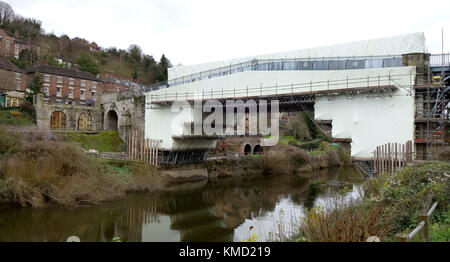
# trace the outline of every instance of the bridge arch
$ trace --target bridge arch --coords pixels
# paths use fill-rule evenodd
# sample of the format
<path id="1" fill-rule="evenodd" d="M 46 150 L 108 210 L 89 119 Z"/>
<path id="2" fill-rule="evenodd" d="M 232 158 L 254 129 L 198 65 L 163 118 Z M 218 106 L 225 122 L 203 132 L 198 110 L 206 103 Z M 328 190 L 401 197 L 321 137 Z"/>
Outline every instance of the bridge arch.
<path id="1" fill-rule="evenodd" d="M 114 110 L 109 110 L 106 115 L 105 120 L 105 130 L 118 130 L 118 115 L 116 111 Z"/>
<path id="2" fill-rule="evenodd" d="M 262 153 L 262 147 L 259 145 L 255 145 L 253 150 L 253 154 L 258 154 Z"/>
<path id="3" fill-rule="evenodd" d="M 65 113 L 61 111 L 53 111 L 50 118 L 50 128 L 53 129 L 66 129 L 67 127 L 67 117 Z"/>
<path id="4" fill-rule="evenodd" d="M 252 154 L 252 148 L 250 144 L 246 144 L 244 147 L 244 155 Z"/>

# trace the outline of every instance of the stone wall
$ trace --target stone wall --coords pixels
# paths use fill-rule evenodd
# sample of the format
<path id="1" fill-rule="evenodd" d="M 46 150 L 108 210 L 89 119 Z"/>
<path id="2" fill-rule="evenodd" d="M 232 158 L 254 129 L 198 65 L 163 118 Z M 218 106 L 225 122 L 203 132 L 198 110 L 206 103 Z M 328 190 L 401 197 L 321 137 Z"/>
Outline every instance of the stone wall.
<path id="1" fill-rule="evenodd" d="M 53 112 L 63 112 L 66 117 L 66 126 L 65 130 L 71 131 L 78 130 L 78 121 L 81 113 L 86 113 L 91 115 L 92 119 L 92 126 L 91 130 L 102 130 L 102 113 L 100 105 L 92 106 L 72 105 L 66 104 L 62 104 L 44 103 L 44 94 L 38 94 L 34 99 L 34 106 L 36 111 L 37 121 L 37 126 L 42 129 L 50 129 L 51 116 Z"/>
<path id="2" fill-rule="evenodd" d="M 402 56 L 402 60 L 403 66 L 416 66 L 416 72 L 417 74 L 415 83 L 419 85 L 425 84 L 428 83 L 430 70 L 429 71 L 430 65 L 430 54 L 424 53 L 411 53 L 409 54 L 403 54 Z"/>
<path id="3" fill-rule="evenodd" d="M 120 92 L 103 94 L 101 98 L 101 102 L 103 114 L 103 130 L 113 129 L 117 129 L 121 138 L 126 141 L 129 135 L 130 130 L 135 129 L 142 131 L 144 130 L 145 112 L 145 96 L 135 96 L 132 90 L 128 90 Z M 114 112 L 117 116 L 117 126 L 113 127 L 109 124 L 110 120 L 108 114 L 113 114 Z"/>

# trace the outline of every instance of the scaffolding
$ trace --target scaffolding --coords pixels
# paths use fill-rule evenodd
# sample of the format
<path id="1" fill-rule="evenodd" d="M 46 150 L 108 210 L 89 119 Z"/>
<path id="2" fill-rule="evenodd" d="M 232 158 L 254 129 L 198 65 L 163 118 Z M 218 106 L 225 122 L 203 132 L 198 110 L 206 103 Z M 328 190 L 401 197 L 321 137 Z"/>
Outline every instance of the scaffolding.
<path id="1" fill-rule="evenodd" d="M 450 139 L 449 124 L 450 90 L 449 79 L 445 79 L 445 69 L 436 76 L 433 77 L 430 69 L 428 74 L 417 76 L 416 83 L 414 87 L 415 93 L 415 131 L 414 138 L 416 155 L 415 160 L 430 160 L 432 157 L 432 152 L 435 148 L 449 145 Z M 432 81 L 438 79 L 438 82 Z"/>

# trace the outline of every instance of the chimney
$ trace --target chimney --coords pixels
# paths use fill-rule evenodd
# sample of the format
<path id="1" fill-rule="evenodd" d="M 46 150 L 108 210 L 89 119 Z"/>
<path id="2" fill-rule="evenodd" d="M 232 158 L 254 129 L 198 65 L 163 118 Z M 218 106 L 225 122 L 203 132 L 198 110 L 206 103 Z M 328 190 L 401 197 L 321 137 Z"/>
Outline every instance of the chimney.
<path id="1" fill-rule="evenodd" d="M 72 70 L 73 69 L 75 71 L 79 72 L 79 68 L 77 64 L 73 64 Z"/>
<path id="2" fill-rule="evenodd" d="M 19 38 L 19 34 L 17 30 L 15 30 L 14 32 L 14 36 L 17 40 Z"/>

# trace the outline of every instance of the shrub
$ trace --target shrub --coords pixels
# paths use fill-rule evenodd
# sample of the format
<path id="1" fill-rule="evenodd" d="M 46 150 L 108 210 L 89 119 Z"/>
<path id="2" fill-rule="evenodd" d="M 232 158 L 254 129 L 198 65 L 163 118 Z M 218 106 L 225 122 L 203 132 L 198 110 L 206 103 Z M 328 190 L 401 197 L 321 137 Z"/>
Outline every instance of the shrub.
<path id="1" fill-rule="evenodd" d="M 341 163 L 340 159 L 336 150 L 331 149 L 327 151 L 328 163 L 329 166 L 340 166 L 341 164 Z"/>
<path id="2" fill-rule="evenodd" d="M 287 126 L 290 131 L 296 140 L 297 139 L 305 141 L 308 141 L 312 139 L 309 128 L 305 120 L 305 118 L 303 114 L 296 114 L 293 119 L 289 122 Z"/>

